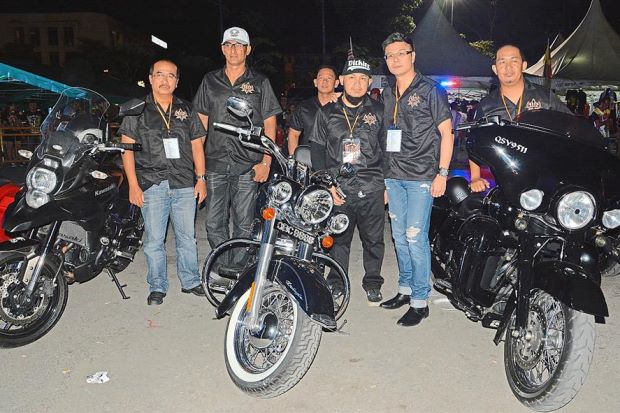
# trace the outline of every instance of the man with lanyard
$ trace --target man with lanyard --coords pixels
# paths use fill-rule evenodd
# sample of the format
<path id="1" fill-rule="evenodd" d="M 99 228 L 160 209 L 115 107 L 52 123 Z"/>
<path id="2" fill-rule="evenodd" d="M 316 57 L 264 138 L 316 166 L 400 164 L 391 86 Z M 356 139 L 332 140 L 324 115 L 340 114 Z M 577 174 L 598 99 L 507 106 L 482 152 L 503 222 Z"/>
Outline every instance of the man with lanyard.
<path id="1" fill-rule="evenodd" d="M 409 310 L 398 320 L 397 325 L 414 326 L 429 315 L 427 300 L 430 293 L 431 257 L 428 235 L 433 197 L 444 195 L 454 141 L 451 123 L 451 114 L 446 93 L 433 81 L 415 70 L 414 65 L 416 55 L 412 40 L 399 33 L 392 33 L 382 44 L 388 69 L 396 78 L 395 86 L 384 88 L 382 96 L 384 104 L 387 132 L 384 159 L 384 171 L 393 236 L 399 268 L 399 287 L 397 296 L 380 304 L 384 308 L 393 310 L 409 303 Z"/>
<path id="2" fill-rule="evenodd" d="M 288 143 L 288 153 L 292 155 L 299 145 L 309 145 L 308 135 L 314 123 L 314 120 L 317 112 L 322 106 L 335 100 L 335 95 L 334 91 L 339 83 L 335 69 L 330 66 L 320 66 L 316 76 L 313 82 L 318 92 L 317 96 L 305 100 L 301 102 L 292 116 L 289 122 Z"/>
<path id="3" fill-rule="evenodd" d="M 339 79 L 344 87 L 344 93 L 336 102 L 327 104 L 318 110 L 310 138 L 311 144 L 312 165 L 315 170 L 329 170 L 335 177 L 344 163 L 352 164 L 356 173 L 350 178 L 340 178 L 339 183 L 346 198 L 346 202 L 336 193 L 335 188 L 331 188 L 333 198 L 337 209 L 347 214 L 350 220 L 349 226 L 344 233 L 334 237 L 334 244 L 330 255 L 348 272 L 350 247 L 356 225 L 357 226 L 363 249 L 363 261 L 365 272 L 362 282 L 362 286 L 366 292 L 369 305 L 378 305 L 382 298 L 380 290 L 384 280 L 381 274 L 381 269 L 384 252 L 384 185 L 383 181 L 381 140 L 384 133 L 383 122 L 383 108 L 380 102 L 368 98 L 367 91 L 371 81 L 371 72 L 369 64 L 362 60 L 348 60 Z M 330 273 L 327 278 L 333 295 L 338 296 L 343 290 L 336 275 Z"/>
<path id="4" fill-rule="evenodd" d="M 493 72 L 497 75 L 499 82 L 499 87 L 491 92 L 481 100 L 475 116 L 476 119 L 498 115 L 502 118 L 512 121 L 524 111 L 539 109 L 548 109 L 567 113 L 571 113 L 567 106 L 556 95 L 541 87 L 526 81 L 522 72 L 527 68 L 527 64 L 520 49 L 513 45 L 508 44 L 500 47 L 496 53 L 495 63 L 492 67 Z M 489 182 L 480 176 L 480 166 L 469 160 L 471 179 L 470 186 L 472 191 L 479 192 L 489 189 Z"/>
<path id="5" fill-rule="evenodd" d="M 231 27 L 224 32 L 221 49 L 226 61 L 224 68 L 210 72 L 205 75 L 193 101 L 195 109 L 208 132 L 206 147 L 206 168 L 207 181 L 206 222 L 207 238 L 212 249 L 229 238 L 229 213 L 232 217 L 232 237 L 250 237 L 258 183 L 264 182 L 268 179 L 272 158 L 267 155 L 243 147 L 235 134 L 214 127 L 213 122 L 223 122 L 243 127 L 249 126 L 247 119 L 240 119 L 229 112 L 226 107 L 226 100 L 231 96 L 243 98 L 251 104 L 253 111 L 251 117 L 254 125 L 264 127 L 264 134 L 273 140 L 276 135 L 276 116 L 282 111 L 267 77 L 247 66 L 246 60 L 252 49 L 248 33 L 243 28 Z M 224 258 L 223 262 L 216 263 L 218 272 L 236 273 L 243 266 L 244 254 L 238 251 L 233 257 Z"/>
<path id="6" fill-rule="evenodd" d="M 150 290 L 147 305 L 161 305 L 168 289 L 166 250 L 164 242 L 169 218 L 172 222 L 175 237 L 177 272 L 183 293 L 205 294 L 199 275 L 195 229 L 196 197 L 199 203 L 203 201 L 206 195 L 204 154 L 202 146 L 205 131 L 198 117 L 189 103 L 172 95 L 178 84 L 178 68 L 172 61 L 160 60 L 151 65 L 149 79 L 153 91 L 145 99 L 146 103 L 142 115 L 125 117 L 120 128 L 123 143 L 142 143 L 142 152 L 125 151 L 122 158 L 129 185 L 129 199 L 131 203 L 141 208 L 145 229 L 144 251 L 148 267 L 147 280 Z"/>

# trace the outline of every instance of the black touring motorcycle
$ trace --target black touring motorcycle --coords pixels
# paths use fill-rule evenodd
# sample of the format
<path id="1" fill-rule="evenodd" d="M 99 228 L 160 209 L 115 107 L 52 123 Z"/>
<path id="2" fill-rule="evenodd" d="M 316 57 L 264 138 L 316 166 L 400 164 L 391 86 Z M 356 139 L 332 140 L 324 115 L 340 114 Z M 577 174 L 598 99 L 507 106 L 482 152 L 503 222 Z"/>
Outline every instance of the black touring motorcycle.
<path id="1" fill-rule="evenodd" d="M 109 141 L 109 129 L 104 117 L 109 105 L 106 99 L 95 92 L 81 88 L 70 88 L 65 90 L 41 126 L 41 142 L 34 152 L 20 151 L 21 156 L 31 159 L 27 168 L 26 182 L 5 213 L 4 230 L 20 235 L 0 245 L 0 347 L 16 347 L 33 342 L 51 330 L 61 317 L 68 299 L 68 283 L 89 281 L 106 269 L 118 288 L 123 298 L 127 298 L 115 274 L 127 267 L 140 247 L 143 225 L 139 209 L 128 203 L 128 187 L 121 168 L 114 157 L 124 150 L 140 150 L 139 145 L 116 144 Z"/>
<path id="2" fill-rule="evenodd" d="M 228 109 L 238 117 L 250 119 L 250 126 L 246 129 L 217 122 L 213 126 L 234 132 L 244 146 L 270 154 L 279 170 L 261 189 L 257 203 L 261 218 L 253 236 L 247 239 L 231 239 L 217 246 L 206 259 L 203 269 L 202 280 L 209 300 L 216 308 L 216 318 L 230 316 L 225 335 L 225 360 L 230 377 L 241 390 L 253 396 L 265 398 L 278 396 L 297 384 L 310 367 L 319 348 L 322 330 L 333 331 L 337 329 L 337 321 L 345 312 L 350 297 L 350 287 L 347 275 L 339 264 L 322 252 L 333 244 L 331 234 L 341 234 L 350 223 L 346 214 L 333 214 L 333 200 L 328 188 L 336 184 L 335 178 L 325 172 L 313 172 L 308 164 L 309 156 L 298 151 L 296 157 L 286 158 L 272 141 L 262 134 L 261 128 L 252 126 L 250 116 L 252 108 L 242 99 L 231 97 L 227 103 Z M 233 248 L 245 250 L 248 258 L 247 263 L 236 279 L 226 285 L 214 270 L 214 265 L 220 256 Z M 333 297 L 324 279 L 324 268 L 333 269 L 342 279 L 345 294 Z"/>
<path id="3" fill-rule="evenodd" d="M 602 150 L 602 137 L 582 120 L 566 114 L 547 111 L 531 111 L 512 123 L 495 117 L 461 127 L 468 130 L 468 153 L 475 162 L 489 166 L 497 184 L 486 196 L 471 194 L 464 179 L 457 176 L 449 180 L 445 197 L 437 199 L 433 207 L 430 236 L 436 289 L 443 294 L 472 321 L 480 321 L 483 327 L 496 329 L 495 344 L 504 340 L 504 363 L 508 382 L 514 394 L 525 406 L 538 411 L 551 411 L 566 405 L 577 394 L 585 379 L 592 359 L 595 341 L 595 322 L 603 323 L 609 312 L 601 287 L 601 273 L 617 265 L 619 252 L 618 235 L 620 224 L 620 160 Z"/>

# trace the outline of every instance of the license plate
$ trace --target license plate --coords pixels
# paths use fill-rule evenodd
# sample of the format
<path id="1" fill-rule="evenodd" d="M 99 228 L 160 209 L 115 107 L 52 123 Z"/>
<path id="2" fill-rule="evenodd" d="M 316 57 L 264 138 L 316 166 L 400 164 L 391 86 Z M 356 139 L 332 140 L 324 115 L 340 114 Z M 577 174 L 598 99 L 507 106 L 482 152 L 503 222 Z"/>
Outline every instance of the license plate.
<path id="1" fill-rule="evenodd" d="M 285 233 L 291 236 L 309 244 L 314 244 L 314 238 L 312 235 L 291 226 L 279 220 L 276 224 L 276 229 Z"/>

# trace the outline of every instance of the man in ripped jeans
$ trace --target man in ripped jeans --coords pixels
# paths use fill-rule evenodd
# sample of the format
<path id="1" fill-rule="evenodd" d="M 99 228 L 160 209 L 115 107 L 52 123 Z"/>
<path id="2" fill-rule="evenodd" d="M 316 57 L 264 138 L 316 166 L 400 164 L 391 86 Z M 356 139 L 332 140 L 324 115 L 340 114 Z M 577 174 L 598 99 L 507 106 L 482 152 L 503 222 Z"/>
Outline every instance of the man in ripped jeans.
<path id="1" fill-rule="evenodd" d="M 395 309 L 409 303 L 410 308 L 396 323 L 402 326 L 415 326 L 429 315 L 427 300 L 430 293 L 431 255 L 428 235 L 433 197 L 444 195 L 454 140 L 452 133 L 451 114 L 446 93 L 433 81 L 415 70 L 414 65 L 416 55 L 412 39 L 394 32 L 383 43 L 384 56 L 389 70 L 396 78 L 395 84 L 385 88 L 382 95 L 386 133 L 384 160 L 384 172 L 392 229 L 399 269 L 399 288 L 397 296 L 380 304 L 385 309 Z"/>

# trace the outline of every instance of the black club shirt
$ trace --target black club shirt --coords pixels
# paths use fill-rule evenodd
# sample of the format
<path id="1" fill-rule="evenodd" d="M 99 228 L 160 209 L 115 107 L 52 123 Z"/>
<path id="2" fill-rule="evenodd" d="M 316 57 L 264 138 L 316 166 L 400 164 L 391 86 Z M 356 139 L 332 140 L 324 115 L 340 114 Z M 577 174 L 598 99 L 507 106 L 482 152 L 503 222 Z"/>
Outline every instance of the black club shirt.
<path id="1" fill-rule="evenodd" d="M 317 96 L 315 96 L 301 102 L 292 116 L 289 123 L 289 127 L 295 131 L 302 132 L 299 139 L 299 145 L 309 145 L 308 136 L 313 126 L 317 111 L 322 107 Z"/>
<path id="2" fill-rule="evenodd" d="M 228 123 L 240 127 L 249 127 L 248 119 L 237 117 L 226 109 L 226 100 L 231 96 L 239 97 L 248 101 L 253 109 L 251 119 L 255 126 L 263 126 L 265 120 L 272 116 L 280 114 L 282 111 L 268 79 L 263 75 L 248 67 L 243 75 L 232 86 L 223 68 L 207 73 L 204 77 L 193 102 L 196 111 L 209 117 L 208 133 L 206 147 L 206 169 L 211 172 L 241 174 L 248 172 L 253 166 L 261 161 L 263 157 L 263 153 L 243 147 L 234 133 L 213 127 L 214 122 Z"/>
<path id="3" fill-rule="evenodd" d="M 350 130 L 343 109 L 347 112 L 348 119 L 351 125 L 355 124 L 352 137 L 360 140 L 360 162 L 356 167 L 356 174 L 350 178 L 338 178 L 338 181 L 346 195 L 358 195 L 360 191 L 364 194 L 385 189 L 382 167 L 383 150 L 381 144 L 384 139 L 385 129 L 383 123 L 383 105 L 366 96 L 362 104 L 356 108 L 350 108 L 343 104 L 341 97 L 337 102 L 327 104 L 318 110 L 312 130 L 308 139 L 324 149 L 323 153 L 317 153 L 313 146 L 312 157 L 312 162 L 322 164 L 332 172 L 338 171 L 343 162 L 343 148 L 345 140 L 350 137 Z M 323 156 L 319 163 L 314 160 L 319 156 Z M 357 116 L 357 122 L 353 122 Z"/>
<path id="4" fill-rule="evenodd" d="M 156 106 L 153 96 L 150 94 L 144 98 L 146 104 L 142 114 L 138 116 L 128 116 L 123 119 L 119 133 L 134 140 L 142 145 L 142 151 L 134 152 L 136 174 L 141 188 L 144 192 L 153 185 L 157 185 L 168 179 L 170 188 L 175 189 L 193 187 L 195 183 L 195 176 L 191 141 L 205 136 L 206 132 L 197 114 L 192 108 L 192 104 L 174 96 L 173 101 L 168 110 L 164 114 L 167 120 L 170 115 L 171 126 L 169 133 L 162 117 Z M 167 159 L 165 153 L 163 139 L 168 137 L 178 139 L 180 158 L 176 159 Z"/>
<path id="5" fill-rule="evenodd" d="M 385 178 L 418 181 L 434 180 L 438 172 L 441 137 L 438 127 L 444 121 L 452 118 L 446 92 L 436 82 L 417 72 L 410 86 L 403 92 L 398 101 L 398 109 L 395 123 L 394 118 L 396 102 L 395 85 L 383 89 L 382 98 L 384 105 L 385 126 L 388 128 L 395 127 L 402 130 L 400 152 L 384 152 L 384 170 Z"/>

